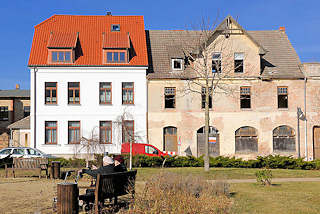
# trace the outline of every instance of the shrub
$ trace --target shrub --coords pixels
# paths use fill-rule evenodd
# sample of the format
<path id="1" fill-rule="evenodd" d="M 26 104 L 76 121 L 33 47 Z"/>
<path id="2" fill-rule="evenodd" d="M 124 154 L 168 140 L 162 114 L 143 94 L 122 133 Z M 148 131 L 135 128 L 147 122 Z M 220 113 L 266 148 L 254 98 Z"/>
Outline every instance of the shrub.
<path id="1" fill-rule="evenodd" d="M 130 205 L 129 210 L 121 210 L 120 213 L 175 213 L 179 214 L 186 213 L 201 213 L 205 214 L 214 213 L 229 213 L 231 206 L 231 199 L 228 197 L 229 193 L 228 184 L 223 182 L 217 183 L 211 183 L 211 184 L 199 177 L 191 176 L 187 176 L 187 177 L 173 173 L 160 173 L 147 180 L 144 190 L 140 193 L 136 193 L 134 203 Z"/>
<path id="2" fill-rule="evenodd" d="M 50 165 L 52 161 L 60 161 L 60 166 L 63 167 L 72 168 L 76 168 L 85 167 L 86 166 L 86 162 L 85 159 L 79 159 L 75 158 L 73 159 L 57 158 L 51 159 L 50 157 L 49 162 Z"/>
<path id="3" fill-rule="evenodd" d="M 264 170 L 260 170 L 255 173 L 257 182 L 262 185 L 267 185 L 267 186 L 271 185 L 272 175 L 272 171 L 269 169 L 262 169 Z"/>

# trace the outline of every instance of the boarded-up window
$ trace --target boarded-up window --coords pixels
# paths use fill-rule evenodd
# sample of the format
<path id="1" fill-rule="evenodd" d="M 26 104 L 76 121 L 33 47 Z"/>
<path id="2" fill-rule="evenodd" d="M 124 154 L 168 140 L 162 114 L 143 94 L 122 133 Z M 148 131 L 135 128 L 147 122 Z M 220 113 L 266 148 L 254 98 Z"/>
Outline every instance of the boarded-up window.
<path id="1" fill-rule="evenodd" d="M 220 148 L 219 135 L 219 131 L 214 127 L 210 126 L 209 128 L 209 132 L 208 147 L 209 156 L 214 157 L 219 156 L 220 154 Z M 205 145 L 206 141 L 205 134 L 205 127 L 201 127 L 203 128 L 198 129 L 197 134 L 197 156 L 200 157 L 200 156 L 205 154 Z"/>
<path id="2" fill-rule="evenodd" d="M 292 152 L 296 151 L 295 140 L 295 132 L 293 128 L 283 125 L 285 126 L 280 126 L 274 129 L 273 132 L 273 151 L 276 152 Z"/>
<path id="3" fill-rule="evenodd" d="M 245 153 L 258 152 L 258 136 L 257 131 L 255 128 L 247 126 L 246 126 L 239 128 L 235 133 L 235 152 L 238 153 Z"/>
<path id="4" fill-rule="evenodd" d="M 166 127 L 163 129 L 164 135 L 164 151 L 173 151 L 177 152 L 177 128 L 175 127 Z"/>

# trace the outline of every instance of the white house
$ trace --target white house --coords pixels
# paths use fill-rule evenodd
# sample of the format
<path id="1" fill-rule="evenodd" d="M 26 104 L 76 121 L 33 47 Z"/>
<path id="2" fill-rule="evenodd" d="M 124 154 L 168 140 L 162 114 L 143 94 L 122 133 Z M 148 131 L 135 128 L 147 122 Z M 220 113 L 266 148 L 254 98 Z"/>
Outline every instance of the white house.
<path id="1" fill-rule="evenodd" d="M 143 16 L 87 16 L 55 15 L 36 26 L 28 65 L 31 73 L 31 146 L 53 155 L 68 157 L 87 153 L 87 141 L 94 142 L 90 149 L 99 152 L 120 153 L 121 143 L 133 141 L 145 143 L 147 138 L 147 101 L 146 72 L 148 65 L 148 61 Z"/>

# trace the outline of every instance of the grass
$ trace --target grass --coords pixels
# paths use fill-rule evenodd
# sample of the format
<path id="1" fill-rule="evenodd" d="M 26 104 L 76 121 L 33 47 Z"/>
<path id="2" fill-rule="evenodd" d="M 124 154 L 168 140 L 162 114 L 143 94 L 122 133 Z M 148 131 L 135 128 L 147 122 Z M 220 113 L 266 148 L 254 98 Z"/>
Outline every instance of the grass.
<path id="1" fill-rule="evenodd" d="M 151 176 L 161 171 L 172 172 L 183 175 L 198 175 L 205 178 L 210 180 L 217 179 L 256 179 L 255 173 L 261 169 L 231 168 L 210 168 L 210 172 L 204 172 L 203 167 L 195 167 L 193 168 L 189 167 L 184 168 L 164 168 L 166 169 L 158 168 L 136 168 L 138 172 L 137 180 L 146 180 Z M 315 177 L 320 177 L 320 170 L 299 170 L 277 169 L 272 169 L 273 178 L 292 178 Z"/>
<path id="2" fill-rule="evenodd" d="M 277 184 L 267 187 L 260 186 L 255 183 L 245 184 L 232 184 L 229 190 L 233 193 L 234 203 L 233 212 L 239 214 L 243 214 L 247 213 L 254 214 L 282 213 L 293 214 L 316 214 L 320 213 L 319 195 L 320 189 L 320 182 L 292 182 L 290 183 L 285 183 Z"/>
<path id="3" fill-rule="evenodd" d="M 253 214 L 272 213 L 305 214 L 312 214 L 320 213 L 319 195 L 320 189 L 320 182 L 288 182 L 286 183 L 277 183 L 269 187 L 265 187 L 252 183 L 248 183 L 230 184 L 230 190 L 232 193 L 233 208 L 233 213 L 238 214 L 252 213 Z M 24 178 L 20 177 L 15 179 L 11 178 L 4 178 L 4 169 L 0 169 L 0 187 L 1 191 L 0 198 L 0 207 L 6 207 L 6 213 L 32 213 L 37 210 L 42 210 L 42 213 L 52 213 L 52 199 L 56 194 L 56 185 L 63 180 L 55 180 L 33 177 Z M 138 168 L 137 181 L 145 181 L 161 171 L 166 172 L 173 172 L 184 176 L 189 175 L 199 176 L 206 179 L 242 179 L 255 178 L 255 172 L 260 169 L 219 168 L 211 168 L 209 172 L 204 172 L 202 168 Z M 273 178 L 292 178 L 315 177 L 320 177 L 320 170 L 298 170 L 272 169 Z M 79 186 L 87 186 L 89 183 L 89 179 L 81 178 Z M 142 190 L 144 186 L 142 182 L 137 182 L 136 188 L 137 192 Z M 21 176 L 27 174 L 29 174 L 21 171 Z M 63 171 L 68 170 L 63 167 Z M 82 193 L 85 190 L 81 189 Z"/>

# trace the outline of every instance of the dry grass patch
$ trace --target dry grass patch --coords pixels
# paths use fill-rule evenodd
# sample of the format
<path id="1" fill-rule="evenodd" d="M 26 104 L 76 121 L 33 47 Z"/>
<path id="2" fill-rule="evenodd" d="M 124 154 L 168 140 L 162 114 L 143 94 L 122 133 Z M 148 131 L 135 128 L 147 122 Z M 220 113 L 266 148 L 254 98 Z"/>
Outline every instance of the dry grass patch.
<path id="1" fill-rule="evenodd" d="M 148 214 L 173 213 L 177 214 L 192 213 L 212 214 L 217 213 L 229 213 L 231 208 L 231 199 L 228 197 L 229 193 L 229 185 L 222 182 L 210 184 L 200 176 L 184 176 L 173 173 L 164 172 L 155 175 L 146 181 L 146 184 L 142 192 L 136 194 L 134 203 L 130 205 L 129 210 L 123 210 L 119 213 L 146 213 Z"/>

